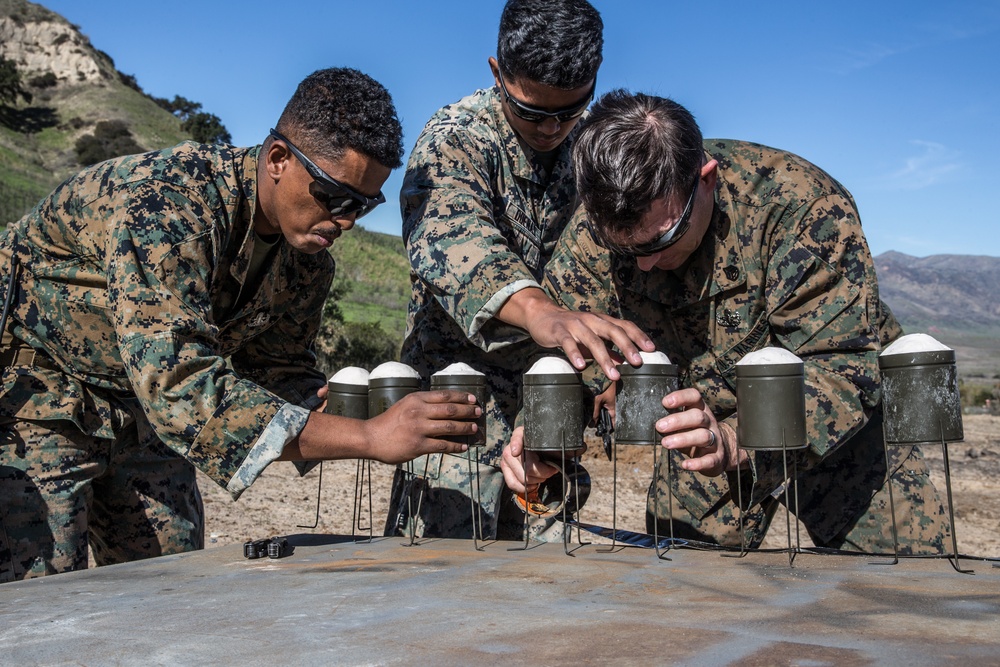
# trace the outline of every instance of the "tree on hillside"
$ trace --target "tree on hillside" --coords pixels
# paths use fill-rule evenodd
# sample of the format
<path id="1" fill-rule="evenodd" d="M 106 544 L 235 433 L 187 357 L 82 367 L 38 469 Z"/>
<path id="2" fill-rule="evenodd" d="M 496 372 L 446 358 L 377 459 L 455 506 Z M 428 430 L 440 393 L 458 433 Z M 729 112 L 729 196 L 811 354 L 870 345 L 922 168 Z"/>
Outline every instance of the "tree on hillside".
<path id="1" fill-rule="evenodd" d="M 191 114 L 182 124 L 182 129 L 190 133 L 194 140 L 205 144 L 226 143 L 232 143 L 231 135 L 216 115 L 202 112 Z"/>
<path id="2" fill-rule="evenodd" d="M 177 117 L 182 120 L 182 129 L 190 134 L 195 141 L 208 144 L 217 143 L 232 143 L 231 135 L 222 123 L 221 119 L 214 114 L 201 111 L 203 105 L 176 94 L 171 101 L 164 98 L 150 97 L 154 102 Z"/>
<path id="3" fill-rule="evenodd" d="M 15 62 L 0 55 L 0 105 L 4 106 L 16 103 L 19 98 L 23 98 L 26 102 L 31 102 L 31 94 L 22 86 L 21 75 Z"/>
<path id="4" fill-rule="evenodd" d="M 98 122 L 92 135 L 83 135 L 75 144 L 75 149 L 79 163 L 85 167 L 114 157 L 144 152 L 143 148 L 137 144 L 125 122 L 120 120 Z"/>

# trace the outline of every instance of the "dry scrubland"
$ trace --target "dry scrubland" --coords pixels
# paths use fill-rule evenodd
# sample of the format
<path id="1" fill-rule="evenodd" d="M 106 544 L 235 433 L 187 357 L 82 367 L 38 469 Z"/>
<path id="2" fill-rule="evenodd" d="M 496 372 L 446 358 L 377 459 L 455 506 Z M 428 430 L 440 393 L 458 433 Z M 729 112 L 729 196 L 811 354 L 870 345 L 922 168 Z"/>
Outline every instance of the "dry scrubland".
<path id="1" fill-rule="evenodd" d="M 323 482 L 318 525 L 313 529 L 298 526 L 311 526 L 315 519 L 318 470 L 300 479 L 290 463 L 273 464 L 236 503 L 225 492 L 205 477 L 200 478 L 207 518 L 206 537 L 208 547 L 242 543 L 248 539 L 308 532 L 350 534 L 357 464 L 356 460 L 324 463 Z M 987 415 L 966 415 L 964 419 L 965 441 L 948 445 L 960 554 L 1000 558 L 1000 417 Z M 647 487 L 652 474 L 652 449 L 643 447 L 618 447 L 617 485 L 613 484 L 613 469 L 600 447 L 593 445 L 583 461 L 593 479 L 593 491 L 581 517 L 584 522 L 611 526 L 613 499 L 617 500 L 617 527 L 628 530 L 644 531 L 644 505 Z M 373 503 L 377 533 L 385 516 L 392 468 L 384 464 L 372 463 Z M 941 451 L 938 447 L 925 449 L 935 480 L 944 500 L 944 477 Z M 785 546 L 786 540 L 784 516 L 779 512 L 764 546 Z"/>

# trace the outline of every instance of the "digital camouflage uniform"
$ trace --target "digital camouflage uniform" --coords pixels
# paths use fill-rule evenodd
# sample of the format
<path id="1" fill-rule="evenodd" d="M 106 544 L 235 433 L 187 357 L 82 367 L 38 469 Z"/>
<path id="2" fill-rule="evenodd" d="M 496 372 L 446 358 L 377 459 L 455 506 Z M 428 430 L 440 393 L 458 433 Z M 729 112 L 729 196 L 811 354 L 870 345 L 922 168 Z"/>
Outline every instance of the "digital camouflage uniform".
<path id="1" fill-rule="evenodd" d="M 184 143 L 170 149 L 98 163 L 65 182 L 19 222 L 10 226 L 0 245 L 0 281 L 5 297 L 14 254 L 19 263 L 3 350 L 3 383 L 0 395 L 0 566 L 6 579 L 86 568 L 88 536 L 99 564 L 199 548 L 203 539 L 203 518 L 192 463 L 237 497 L 303 428 L 325 375 L 316 370 L 312 345 L 334 269 L 329 253 L 304 254 L 279 241 L 254 285 L 244 285 L 256 238 L 252 231 L 259 147 L 248 149 Z"/>
<path id="2" fill-rule="evenodd" d="M 789 472 L 797 465 L 800 516 L 816 545 L 887 552 L 893 548 L 881 423 L 878 353 L 902 331 L 879 297 L 875 269 L 851 195 L 825 172 L 794 155 L 747 142 L 705 140 L 706 159 L 718 159 L 718 181 L 711 223 L 700 245 L 681 269 L 641 271 L 633 258 L 610 253 L 595 243 L 581 214 L 567 229 L 547 270 L 547 289 L 571 308 L 608 313 L 638 323 L 681 370 L 681 386 L 696 386 L 717 418 L 736 429 L 735 364 L 748 353 L 770 345 L 787 349 L 804 360 L 808 448 L 789 454 Z M 665 461 L 648 511 L 667 517 L 667 487 L 673 495 L 675 535 L 740 546 L 738 524 L 732 500 L 737 486 L 735 475 L 710 478 L 680 469 L 681 453 L 671 452 L 672 476 L 667 485 Z M 942 552 L 949 532 L 941 505 L 918 448 L 889 448 L 901 551 Z M 782 452 L 750 451 L 751 467 L 741 477 L 747 545 L 758 546 L 776 509 L 784 478 Z M 587 371 L 595 391 L 605 379 Z M 660 521 L 659 534 L 667 534 L 668 522 Z"/>
<path id="3" fill-rule="evenodd" d="M 503 114 L 500 98 L 494 89 L 483 90 L 439 110 L 426 124 L 410 156 L 400 196 L 404 239 L 410 257 L 412 293 L 401 360 L 415 368 L 425 380 L 451 363 L 463 362 L 486 375 L 490 396 L 487 406 L 487 444 L 479 450 L 481 512 L 484 516 L 484 534 L 507 538 L 521 537 L 524 517 L 511 501 L 499 467 L 500 455 L 510 436 L 519 407 L 522 375 L 540 351 L 521 329 L 507 325 L 494 318 L 509 296 L 522 289 L 540 285 L 544 266 L 578 202 L 569 158 L 576 127 L 559 147 L 551 174 L 547 174 L 533 150 L 522 145 Z M 468 461 L 461 455 L 430 456 L 427 486 L 418 527 L 420 534 L 447 537 L 472 537 Z M 393 531 L 401 525 L 399 515 L 391 510 L 386 530 Z M 402 476 L 398 471 L 394 486 L 394 504 L 402 497 Z M 531 528 L 535 534 L 547 529 L 542 523 Z M 548 529 L 545 536 L 552 540 L 559 530 Z M 417 472 L 423 472 L 423 459 L 414 462 Z"/>

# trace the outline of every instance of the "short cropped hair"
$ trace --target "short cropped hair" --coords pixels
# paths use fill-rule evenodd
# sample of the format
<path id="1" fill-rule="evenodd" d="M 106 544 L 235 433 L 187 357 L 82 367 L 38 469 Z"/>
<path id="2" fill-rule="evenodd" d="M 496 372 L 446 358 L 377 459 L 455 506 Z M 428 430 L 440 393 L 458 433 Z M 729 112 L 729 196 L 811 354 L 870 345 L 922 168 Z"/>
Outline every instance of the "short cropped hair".
<path id="1" fill-rule="evenodd" d="M 393 169 L 402 166 L 403 144 L 403 131 L 391 97 L 386 88 L 366 74 L 351 68 L 329 68 L 314 72 L 302 81 L 280 116 L 276 129 L 291 139 L 307 154 L 333 160 L 341 158 L 348 147 L 367 156 L 388 168 Z"/>
<path id="2" fill-rule="evenodd" d="M 686 197 L 702 163 L 702 134 L 692 114 L 681 105 L 669 99 L 617 89 L 605 94 L 595 103 L 575 142 L 572 155 L 578 192 L 598 241 L 609 247 L 615 247 L 639 230 L 642 218 L 656 199 L 680 193 Z"/>
<path id="3" fill-rule="evenodd" d="M 503 10 L 500 23 L 496 58 L 504 78 L 517 81 L 524 79 L 567 91 L 585 85 L 595 78 L 602 60 L 603 34 L 603 23 L 597 10 L 585 0 L 509 0 Z"/>

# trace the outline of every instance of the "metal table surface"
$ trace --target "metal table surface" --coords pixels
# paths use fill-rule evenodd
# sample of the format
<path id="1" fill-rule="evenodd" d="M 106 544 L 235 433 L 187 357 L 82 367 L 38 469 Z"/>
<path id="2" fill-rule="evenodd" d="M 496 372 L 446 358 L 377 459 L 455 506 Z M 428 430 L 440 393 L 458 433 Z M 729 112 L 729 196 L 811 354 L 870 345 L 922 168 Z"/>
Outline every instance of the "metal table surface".
<path id="1" fill-rule="evenodd" d="M 896 565 L 876 565 L 870 557 L 799 554 L 790 568 L 787 554 L 751 553 L 742 558 L 724 558 L 717 552 L 672 550 L 660 561 L 653 550 L 630 547 L 607 553 L 588 545 L 567 556 L 561 544 L 542 544 L 524 551 L 509 551 L 519 543 L 490 543 L 479 553 L 468 540 L 429 540 L 407 547 L 403 538 L 378 538 L 370 544 L 335 536 L 290 535 L 295 552 L 285 558 L 246 560 L 239 545 L 0 585 L 0 664 L 184 664 L 305 665 L 356 664 L 565 664 L 582 663 L 718 665 L 1000 665 L 1000 571 L 983 562 L 963 560 L 976 574 L 957 574 L 947 560 L 903 559 Z"/>

